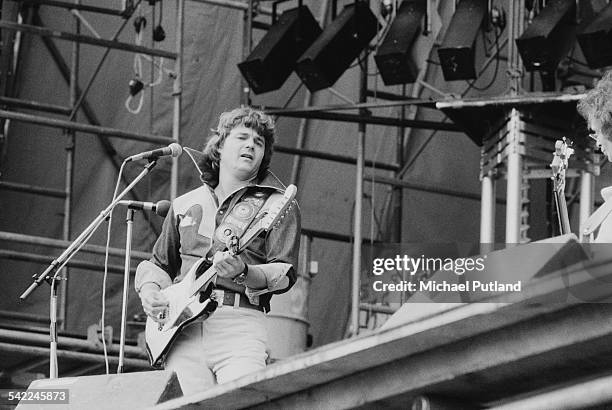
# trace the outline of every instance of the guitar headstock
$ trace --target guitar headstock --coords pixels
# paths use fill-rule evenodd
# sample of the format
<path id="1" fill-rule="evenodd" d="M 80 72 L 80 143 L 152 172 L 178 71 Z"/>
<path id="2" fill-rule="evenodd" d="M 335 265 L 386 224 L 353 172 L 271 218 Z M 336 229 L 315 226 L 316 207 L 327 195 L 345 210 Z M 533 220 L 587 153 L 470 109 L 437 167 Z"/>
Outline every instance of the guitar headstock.
<path id="1" fill-rule="evenodd" d="M 260 212 L 262 212 L 261 217 L 258 215 L 249 228 L 244 233 L 240 241 L 240 249 L 242 250 L 257 236 L 262 232 L 272 229 L 278 225 L 287 212 L 291 207 L 297 192 L 297 187 L 292 184 L 287 187 L 282 197 L 275 199 L 268 207 L 268 203 L 266 203 Z M 270 202 L 271 198 L 267 201 Z"/>
<path id="2" fill-rule="evenodd" d="M 562 138 L 564 139 L 555 141 L 555 151 L 553 154 L 553 159 L 550 165 L 553 174 L 552 178 L 554 186 L 554 190 L 558 192 L 563 192 L 565 188 L 566 172 L 568 165 L 569 159 L 575 150 L 571 147 L 573 143 L 565 137 Z"/>

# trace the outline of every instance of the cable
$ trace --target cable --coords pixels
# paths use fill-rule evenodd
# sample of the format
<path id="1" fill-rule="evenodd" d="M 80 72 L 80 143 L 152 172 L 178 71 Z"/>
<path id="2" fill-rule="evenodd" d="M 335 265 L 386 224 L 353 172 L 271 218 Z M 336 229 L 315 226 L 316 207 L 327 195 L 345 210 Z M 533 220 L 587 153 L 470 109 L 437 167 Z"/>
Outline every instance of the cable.
<path id="1" fill-rule="evenodd" d="M 105 362 L 106 374 L 109 374 L 109 363 L 106 342 L 104 331 L 105 325 L 106 301 L 106 286 L 108 275 L 108 266 L 110 241 L 112 222 L 113 209 L 110 213 L 108 218 L 107 233 L 104 266 L 104 271 L 102 287 L 102 309 L 100 322 L 102 334 L 102 340 Z M 123 171 L 127 161 L 124 160 L 120 168 L 112 200 L 113 203 L 117 196 Z"/>
<path id="2" fill-rule="evenodd" d="M 109 368 L 109 364 L 107 347 L 106 343 L 105 332 L 106 296 L 106 286 L 108 275 L 108 262 L 109 254 L 110 238 L 112 219 L 112 212 L 115 210 L 111 210 L 109 217 L 107 228 L 106 248 L 105 253 L 104 268 L 104 272 L 102 284 L 102 297 L 101 316 L 100 323 L 104 356 L 106 373 L 107 375 L 110 373 Z"/>
<path id="3" fill-rule="evenodd" d="M 494 74 L 491 80 L 486 86 L 482 87 L 477 87 L 475 84 L 478 79 L 476 79 L 468 83 L 471 88 L 478 91 L 485 91 L 491 87 L 495 82 L 497 78 L 499 70 L 500 62 L 500 54 L 499 39 L 501 35 L 501 30 L 498 35 L 497 26 L 495 29 L 495 39 L 496 53 Z"/>
<path id="4" fill-rule="evenodd" d="M 150 88 L 154 87 L 161 84 L 164 72 L 170 75 L 174 74 L 171 71 L 164 68 L 164 59 L 160 57 L 160 62 L 156 63 L 153 57 L 139 53 L 134 54 L 134 77 L 130 82 L 130 94 L 125 101 L 124 105 L 128 112 L 135 115 L 140 113 L 144 102 L 144 92 L 142 92 L 145 85 Z M 159 71 L 158 77 L 150 83 L 146 84 L 142 81 L 143 77 L 142 58 L 151 62 L 158 67 Z M 138 8 L 139 16 L 134 20 L 134 25 L 136 33 L 135 38 L 135 44 L 140 46 L 143 42 L 143 35 L 146 24 L 146 19 L 143 14 L 142 9 L 139 4 Z M 162 41 L 166 36 L 161 27 L 161 11 L 160 13 L 159 25 L 155 28 L 153 35 L 153 41 Z M 140 97 L 136 107 L 132 107 L 132 102 L 139 93 Z M 153 18 L 155 20 L 154 7 L 152 13 Z"/>

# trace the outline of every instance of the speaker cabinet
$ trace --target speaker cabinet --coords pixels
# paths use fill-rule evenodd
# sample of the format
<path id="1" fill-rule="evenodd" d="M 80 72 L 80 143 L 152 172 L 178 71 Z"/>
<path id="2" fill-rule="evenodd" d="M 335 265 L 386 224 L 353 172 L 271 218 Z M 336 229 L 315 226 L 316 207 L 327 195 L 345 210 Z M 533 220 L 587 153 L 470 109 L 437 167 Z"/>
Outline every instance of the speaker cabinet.
<path id="1" fill-rule="evenodd" d="M 271 28 L 250 54 L 245 61 L 238 64 L 239 69 L 253 91 L 257 94 L 274 90 L 280 88 L 295 68 L 296 61 L 302 54 L 315 40 L 321 34 L 322 30 L 307 6 L 303 6 L 285 11 L 279 19 Z"/>
<path id="2" fill-rule="evenodd" d="M 372 38 L 376 35 L 378 22 L 366 2 L 359 1 L 345 7 L 338 17 L 332 22 L 298 60 L 296 70 L 300 78 L 310 91 L 317 91 L 328 87 L 334 84 L 351 63 L 368 44 Z"/>
<path id="3" fill-rule="evenodd" d="M 577 37 L 579 43 L 589 67 L 594 68 L 598 68 L 612 65 L 612 3 L 610 3 L 597 15 Z"/>
<path id="4" fill-rule="evenodd" d="M 487 0 L 461 0 L 458 4 L 447 31 L 442 45 L 438 50 L 438 54 L 444 77 L 446 81 L 473 79 L 477 78 L 475 66 L 475 41 L 487 11 Z"/>
<path id="5" fill-rule="evenodd" d="M 550 0 L 516 41 L 519 52 L 527 71 L 554 71 L 560 61 L 568 52 L 573 43 L 576 30 L 575 16 L 576 12 L 576 0 Z"/>
<path id="6" fill-rule="evenodd" d="M 426 11 L 426 0 L 405 0 L 401 5 L 387 33 L 374 58 L 378 69 L 385 85 L 394 85 L 399 84 L 412 83 L 416 80 L 418 73 L 418 65 L 412 60 L 411 49 L 421 30 L 421 23 Z"/>

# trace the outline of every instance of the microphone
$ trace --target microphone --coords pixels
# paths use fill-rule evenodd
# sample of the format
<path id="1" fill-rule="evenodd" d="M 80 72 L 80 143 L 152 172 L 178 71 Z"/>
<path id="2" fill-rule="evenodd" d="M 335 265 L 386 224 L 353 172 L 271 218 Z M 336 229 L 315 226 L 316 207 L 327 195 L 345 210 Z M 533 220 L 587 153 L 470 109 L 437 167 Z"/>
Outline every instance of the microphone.
<path id="1" fill-rule="evenodd" d="M 131 209 L 153 211 L 158 215 L 164 217 L 166 216 L 171 206 L 171 202 L 167 200 L 161 200 L 155 203 L 151 202 L 144 202 L 128 200 L 122 200 L 118 202 L 118 204 L 127 206 Z"/>
<path id="2" fill-rule="evenodd" d="M 134 161 L 142 159 L 147 159 L 154 160 L 160 157 L 165 156 L 179 157 L 182 153 L 182 147 L 177 143 L 172 143 L 166 147 L 140 153 L 126 158 L 125 162 Z"/>

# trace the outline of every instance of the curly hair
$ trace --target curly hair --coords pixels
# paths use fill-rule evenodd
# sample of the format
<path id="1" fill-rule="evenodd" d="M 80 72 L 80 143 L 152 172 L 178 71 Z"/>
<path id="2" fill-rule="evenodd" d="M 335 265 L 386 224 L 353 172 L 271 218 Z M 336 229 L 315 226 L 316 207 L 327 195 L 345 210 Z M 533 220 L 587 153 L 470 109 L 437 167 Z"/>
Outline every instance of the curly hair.
<path id="1" fill-rule="evenodd" d="M 577 106 L 578 113 L 584 117 L 589 122 L 593 120 L 597 120 L 601 122 L 602 126 L 602 131 L 608 139 L 612 139 L 612 71 L 608 71 L 604 75 L 586 95 L 579 102 Z"/>
<path id="2" fill-rule="evenodd" d="M 201 177 L 202 181 L 214 186 L 218 185 L 219 171 L 220 151 L 227 137 L 234 128 L 242 126 L 252 129 L 265 139 L 265 144 L 264 155 L 257 174 L 257 179 L 262 180 L 268 171 L 273 150 L 275 124 L 273 118 L 261 111 L 248 107 L 240 107 L 228 112 L 224 112 L 220 116 L 218 125 L 216 129 L 212 129 L 213 133 L 210 137 L 203 151 L 204 159 L 201 169 L 202 173 Z"/>

